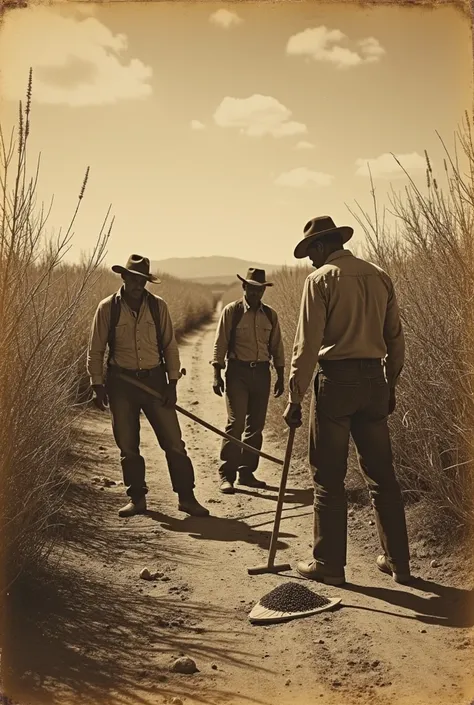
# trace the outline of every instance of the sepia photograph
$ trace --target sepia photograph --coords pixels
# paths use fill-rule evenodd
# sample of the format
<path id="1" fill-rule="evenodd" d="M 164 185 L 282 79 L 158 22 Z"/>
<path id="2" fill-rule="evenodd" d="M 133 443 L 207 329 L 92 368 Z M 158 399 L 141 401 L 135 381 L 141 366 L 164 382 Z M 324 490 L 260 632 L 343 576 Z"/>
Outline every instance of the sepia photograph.
<path id="1" fill-rule="evenodd" d="M 135 0 L 0 0 L 0 704 L 17 705 L 474 705 L 474 238 L 473 7 L 468 0 Z"/>

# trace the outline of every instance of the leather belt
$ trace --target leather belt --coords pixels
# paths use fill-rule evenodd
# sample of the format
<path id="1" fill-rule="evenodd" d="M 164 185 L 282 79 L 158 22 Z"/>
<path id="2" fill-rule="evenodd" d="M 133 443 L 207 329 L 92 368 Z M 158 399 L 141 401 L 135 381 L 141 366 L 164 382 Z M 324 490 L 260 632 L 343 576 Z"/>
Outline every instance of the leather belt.
<path id="1" fill-rule="evenodd" d="M 230 363 L 238 364 L 244 366 L 250 367 L 251 368 L 255 368 L 258 366 L 264 365 L 268 366 L 270 363 L 269 361 L 243 361 L 235 358 L 231 358 L 227 361 Z"/>
<path id="2" fill-rule="evenodd" d="M 323 358 L 318 361 L 320 367 L 328 366 L 347 365 L 370 366 L 370 367 L 374 366 L 381 367 L 384 361 L 380 358 L 355 358 L 333 359 L 325 359 Z"/>
<path id="3" fill-rule="evenodd" d="M 116 371 L 116 372 L 140 379 L 143 378 L 148 378 L 155 375 L 161 368 L 161 366 L 157 366 L 153 368 L 147 369 L 133 369 L 123 368 L 116 365 L 110 365 L 109 368 L 112 372 Z"/>

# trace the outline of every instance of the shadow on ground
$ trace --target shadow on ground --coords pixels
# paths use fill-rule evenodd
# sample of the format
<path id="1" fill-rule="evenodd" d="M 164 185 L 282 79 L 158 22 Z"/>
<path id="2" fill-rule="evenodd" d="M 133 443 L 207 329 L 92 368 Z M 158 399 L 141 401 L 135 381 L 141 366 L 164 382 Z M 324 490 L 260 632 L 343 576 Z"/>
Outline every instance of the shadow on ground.
<path id="1" fill-rule="evenodd" d="M 22 580 L 10 594 L 7 607 L 8 617 L 2 645 L 2 681 L 6 694 L 19 703 L 39 704 L 68 703 L 151 703 L 160 694 L 170 696 L 191 696 L 201 702 L 215 705 L 234 701 L 235 694 L 212 688 L 216 674 L 210 667 L 213 660 L 221 665 L 232 664 L 248 670 L 249 666 L 245 651 L 240 651 L 233 632 L 226 626 L 236 617 L 235 610 L 198 603 L 162 592 L 168 587 L 158 581 L 141 592 L 134 584 L 91 580 L 83 569 L 63 565 L 54 572 Z M 190 676 L 169 673 L 169 665 L 180 655 L 192 656 L 196 661 L 201 672 Z M 206 630 L 199 625 L 204 618 L 215 623 L 215 629 Z M 138 658 L 128 659 L 132 651 Z M 267 669 L 253 667 L 257 673 Z M 132 665 L 141 663 L 139 670 Z"/>
<path id="2" fill-rule="evenodd" d="M 269 549 L 272 532 L 271 530 L 256 530 L 242 520 L 212 516 L 205 518 L 198 518 L 187 516 L 183 519 L 178 519 L 156 511 L 148 511 L 146 516 L 159 523 L 162 528 L 170 531 L 188 533 L 193 539 L 232 542 L 243 542 L 256 545 L 263 549 Z M 281 532 L 278 536 L 286 538 L 296 538 L 295 534 Z M 278 549 L 288 548 L 288 544 L 279 540 L 277 544 Z"/>
<path id="3" fill-rule="evenodd" d="M 435 582 L 415 577 L 409 590 L 370 586 L 365 586 L 348 583 L 344 586 L 347 590 L 375 598 L 388 604 L 410 610 L 414 613 L 412 617 L 404 617 L 418 620 L 424 624 L 463 628 L 471 628 L 474 624 L 474 591 L 452 587 Z M 354 605 L 354 609 L 363 609 Z M 428 597 L 425 593 L 431 593 Z"/>
<path id="4" fill-rule="evenodd" d="M 313 490 L 308 489 L 286 488 L 284 498 L 284 505 L 289 504 L 297 504 L 303 507 L 313 505 Z M 264 491 L 261 490 L 257 491 L 244 488 L 244 486 L 237 486 L 236 489 L 237 495 L 247 495 L 275 502 L 277 503 L 279 487 L 277 486 L 267 485 Z M 276 494 L 266 494 L 266 492 L 273 492 Z"/>
<path id="5" fill-rule="evenodd" d="M 2 637 L 2 683 L 7 695 L 18 702 L 38 705 L 58 703 L 151 703 L 160 695 L 187 697 L 212 705 L 235 702 L 235 694 L 218 689 L 219 676 L 211 667 L 212 662 L 249 669 L 248 659 L 228 625 L 240 617 L 234 610 L 195 602 L 178 594 L 170 594 L 168 584 L 158 580 L 151 583 L 133 577 L 145 543 L 150 542 L 158 563 L 175 565 L 180 561 L 195 563 L 196 557 L 168 546 L 161 529 L 150 530 L 150 517 L 134 517 L 133 525 L 123 524 L 118 532 L 115 522 L 103 519 L 115 511 L 115 499 L 108 491 L 100 492 L 84 483 L 70 485 L 64 513 L 57 517 L 58 532 L 70 549 L 65 559 L 45 565 L 33 578 L 21 578 L 8 596 L 6 628 Z M 177 530 L 197 532 L 201 537 L 218 539 L 219 533 L 226 533 L 231 541 L 249 530 L 255 542 L 269 543 L 269 532 L 252 532 L 247 525 L 231 520 L 185 518 L 181 520 L 159 514 L 158 519 L 169 523 Z M 201 672 L 188 676 L 169 673 L 169 666 L 180 654 L 194 657 Z M 116 581 L 100 577 L 100 565 L 110 567 L 111 562 L 116 570 Z M 216 625 L 212 630 L 201 628 L 203 618 Z M 267 669 L 253 666 L 256 676 Z M 130 545 L 130 531 L 136 545 Z M 139 657 L 130 660 L 130 652 Z M 241 619 L 247 618 L 242 608 Z M 261 703 L 257 698 L 248 703 Z"/>

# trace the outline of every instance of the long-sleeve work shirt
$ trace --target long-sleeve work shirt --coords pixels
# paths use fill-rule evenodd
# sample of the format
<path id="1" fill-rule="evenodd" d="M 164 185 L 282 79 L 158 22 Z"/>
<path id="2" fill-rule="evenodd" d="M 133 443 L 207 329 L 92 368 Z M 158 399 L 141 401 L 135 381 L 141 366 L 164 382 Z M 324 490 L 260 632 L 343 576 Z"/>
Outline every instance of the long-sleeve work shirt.
<path id="1" fill-rule="evenodd" d="M 127 305 L 120 288 L 118 295 L 120 302 L 120 315 L 115 332 L 114 354 L 110 362 L 126 369 L 150 369 L 159 365 L 161 361 L 158 348 L 155 323 L 145 296 L 138 314 Z M 87 369 L 92 385 L 104 383 L 103 370 L 104 356 L 107 345 L 111 313 L 112 295 L 99 302 L 92 325 L 87 356 Z M 162 298 L 155 296 L 158 301 L 162 344 L 166 370 L 170 380 L 180 378 L 180 361 L 179 352 L 168 307 Z"/>
<path id="2" fill-rule="evenodd" d="M 354 256 L 350 251 L 342 249 L 332 253 L 325 264 L 307 277 L 302 296 L 289 377 L 290 402 L 301 403 L 310 383 L 318 360 L 337 360 L 351 358 L 374 358 L 385 359 L 387 378 L 390 385 L 395 386 L 404 363 L 405 343 L 395 291 L 389 275 L 377 266 Z"/>
<path id="3" fill-rule="evenodd" d="M 261 305 L 256 311 L 251 309 L 244 296 L 243 300 L 244 313 L 236 328 L 235 341 L 235 351 L 230 352 L 229 357 L 248 362 L 265 361 L 272 359 L 275 367 L 284 367 L 285 362 L 282 338 L 278 316 L 275 310 L 271 309 L 273 324 L 273 334 L 271 324 Z M 234 310 L 239 301 L 229 303 L 223 308 L 216 331 L 212 363 L 223 369 L 226 365 L 226 358 L 229 345 Z"/>

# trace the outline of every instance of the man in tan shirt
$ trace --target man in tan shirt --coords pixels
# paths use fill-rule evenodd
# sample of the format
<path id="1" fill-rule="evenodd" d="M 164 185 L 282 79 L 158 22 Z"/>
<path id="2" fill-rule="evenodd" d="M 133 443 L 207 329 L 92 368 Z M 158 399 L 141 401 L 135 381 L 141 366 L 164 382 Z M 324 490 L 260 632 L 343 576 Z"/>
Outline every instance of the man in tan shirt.
<path id="1" fill-rule="evenodd" d="M 272 359 L 278 376 L 273 389 L 276 398 L 284 391 L 284 351 L 280 327 L 276 311 L 262 303 L 262 298 L 267 286 L 273 286 L 266 279 L 264 269 L 249 268 L 246 279 L 237 275 L 242 282 L 244 297 L 227 305 L 222 310 L 216 333 L 213 358 L 214 374 L 213 391 L 221 397 L 224 390 L 228 415 L 226 430 L 228 434 L 239 440 L 244 432 L 243 442 L 257 449 L 261 449 L 270 391 L 271 379 L 270 363 Z M 226 494 L 234 493 L 234 483 L 239 472 L 239 484 L 256 488 L 264 488 L 267 484 L 254 476 L 260 457 L 252 452 L 243 450 L 230 441 L 224 440 L 221 448 L 219 473 L 221 482 L 220 491 Z M 221 371 L 226 367 L 226 384 L 222 378 Z"/>
<path id="2" fill-rule="evenodd" d="M 410 578 L 408 538 L 402 496 L 394 471 L 387 417 L 395 409 L 395 388 L 404 363 L 404 337 L 394 288 L 390 277 L 380 268 L 355 256 L 343 246 L 354 233 L 351 227 L 336 227 L 328 215 L 308 221 L 303 236 L 294 253 L 296 258 L 308 257 L 316 268 L 305 281 L 294 345 L 289 382 L 289 402 L 284 417 L 289 426 L 299 426 L 301 422 L 301 404 L 318 363 L 312 398 L 309 459 L 315 481 L 313 561 L 298 564 L 297 570 L 304 577 L 335 585 L 344 584 L 345 578 L 347 527 L 347 505 L 344 486 L 350 435 L 355 442 L 362 472 L 368 485 L 383 553 L 377 560 L 378 568 L 400 582 L 408 582 Z"/>
<path id="3" fill-rule="evenodd" d="M 194 470 L 183 441 L 175 407 L 177 399 L 177 382 L 180 376 L 180 357 L 166 301 L 145 290 L 147 282 L 159 283 L 158 279 L 150 274 L 150 260 L 139 255 L 131 255 L 125 268 L 117 264 L 111 269 L 122 276 L 123 284 L 120 291 L 99 303 L 92 325 L 87 358 L 87 368 L 94 394 L 94 404 L 103 411 L 109 403 L 114 437 L 119 448 L 124 483 L 130 502 L 118 512 L 122 518 L 146 512 L 146 495 L 148 491 L 145 479 L 145 462 L 140 453 L 140 411 L 144 413 L 151 425 L 166 456 L 173 489 L 179 496 L 178 509 L 194 516 L 207 516 L 210 512 L 199 504 L 194 495 Z M 161 394 L 164 399 L 164 404 L 145 391 L 118 377 L 119 373 L 138 380 Z M 104 379 L 104 356 L 107 346 L 109 350 L 107 371 Z"/>

